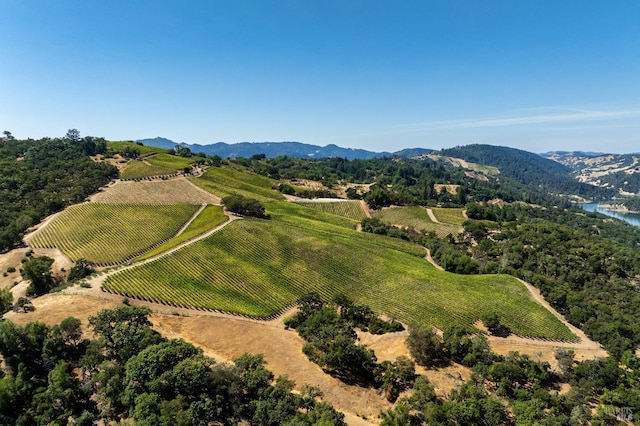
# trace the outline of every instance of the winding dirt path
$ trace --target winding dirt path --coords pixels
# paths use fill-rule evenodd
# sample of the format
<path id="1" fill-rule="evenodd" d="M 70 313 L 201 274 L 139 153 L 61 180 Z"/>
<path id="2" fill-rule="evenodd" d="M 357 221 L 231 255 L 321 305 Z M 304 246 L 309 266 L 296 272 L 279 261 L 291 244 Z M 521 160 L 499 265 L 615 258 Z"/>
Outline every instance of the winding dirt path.
<path id="1" fill-rule="evenodd" d="M 432 209 L 430 208 L 426 208 L 428 215 L 432 221 L 432 222 L 436 223 L 440 223 L 440 222 L 436 217 L 434 214 Z"/>
<path id="2" fill-rule="evenodd" d="M 57 218 L 64 210 L 53 214 L 47 217 L 40 223 L 28 229 L 27 232 L 23 238 L 23 241 L 28 245 L 29 243 L 38 232 L 45 227 L 51 222 Z"/>
<path id="3" fill-rule="evenodd" d="M 138 262 L 127 264 L 123 266 L 117 266 L 103 271 L 98 275 L 92 277 L 87 281 L 91 286 L 91 290 L 96 290 L 104 294 L 108 294 L 101 291 L 101 286 L 108 277 L 116 273 L 142 265 L 146 264 L 171 254 L 189 245 L 206 238 L 225 227 L 234 221 L 241 218 L 225 211 L 225 213 L 230 219 L 208 231 L 193 238 L 183 242 L 159 254 L 144 260 Z M 121 295 L 117 297 L 121 299 Z"/>
<path id="4" fill-rule="evenodd" d="M 361 203 L 362 209 L 364 212 L 367 218 L 371 218 L 372 217 L 370 211 L 368 204 L 363 200 L 361 200 Z"/>
<path id="5" fill-rule="evenodd" d="M 444 271 L 444 268 L 435 262 L 435 261 L 432 257 L 429 248 L 425 248 L 426 252 L 425 259 L 430 263 L 437 269 L 441 271 Z"/>

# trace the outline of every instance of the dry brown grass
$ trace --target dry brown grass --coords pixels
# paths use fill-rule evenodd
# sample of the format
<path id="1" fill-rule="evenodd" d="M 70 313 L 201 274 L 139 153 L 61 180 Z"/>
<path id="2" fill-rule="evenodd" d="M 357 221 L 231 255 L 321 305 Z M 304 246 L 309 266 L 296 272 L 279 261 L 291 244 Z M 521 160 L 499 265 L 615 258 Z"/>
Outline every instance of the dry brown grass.
<path id="1" fill-rule="evenodd" d="M 270 321 L 249 320 L 224 314 L 213 314 L 201 315 L 194 311 L 180 310 L 173 314 L 156 312 L 150 317 L 155 329 L 168 338 L 182 338 L 202 348 L 206 354 L 222 362 L 228 362 L 246 352 L 264 354 L 267 366 L 277 376 L 286 374 L 300 386 L 305 383 L 317 386 L 323 391 L 325 400 L 346 414 L 346 419 L 349 425 L 363 425 L 379 423 L 378 413 L 392 406 L 375 389 L 347 385 L 323 372 L 317 365 L 310 362 L 302 352 L 303 341 L 294 330 L 285 330 L 281 318 Z M 78 317 L 86 328 L 87 318 L 102 309 L 122 306 L 120 299 L 91 288 L 90 295 L 53 294 L 34 299 L 35 311 L 27 314 L 7 313 L 4 317 L 22 325 L 37 320 L 53 326 L 68 316 Z M 489 336 L 489 341 L 493 352 L 505 355 L 512 351 L 517 351 L 538 360 L 547 361 L 555 368 L 554 350 L 559 347 L 574 347 L 577 360 L 590 359 L 606 355 L 604 351 L 576 344 L 566 344 L 513 337 L 501 338 Z M 410 356 L 405 341 L 408 331 L 380 335 L 358 332 L 359 341 L 374 350 L 379 361 L 394 360 L 399 356 Z M 433 369 L 416 368 L 417 373 L 425 375 L 434 386 L 438 395 L 444 396 L 470 377 L 470 369 L 457 364 L 446 367 Z M 154 306 L 147 303 L 140 303 L 149 306 Z"/>

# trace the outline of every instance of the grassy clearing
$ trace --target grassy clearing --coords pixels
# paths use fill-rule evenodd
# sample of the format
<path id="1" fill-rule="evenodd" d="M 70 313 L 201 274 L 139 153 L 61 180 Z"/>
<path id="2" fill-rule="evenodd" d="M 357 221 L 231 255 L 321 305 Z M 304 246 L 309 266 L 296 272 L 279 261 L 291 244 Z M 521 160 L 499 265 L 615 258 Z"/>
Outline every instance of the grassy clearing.
<path id="1" fill-rule="evenodd" d="M 434 215 L 440 222 L 454 225 L 461 226 L 466 219 L 464 217 L 462 213 L 464 209 L 460 208 L 431 208 Z"/>
<path id="2" fill-rule="evenodd" d="M 483 165 L 476 163 L 471 163 L 467 162 L 467 168 L 473 171 L 479 172 L 489 176 L 495 176 L 499 174 L 500 173 L 498 168 L 493 166 Z"/>
<path id="3" fill-rule="evenodd" d="M 158 246 L 135 259 L 137 261 L 150 258 L 166 251 L 182 243 L 200 235 L 227 221 L 228 217 L 224 214 L 221 206 L 210 205 L 205 207 L 203 211 L 186 227 L 182 233 Z"/>
<path id="4" fill-rule="evenodd" d="M 271 188 L 275 187 L 276 181 L 268 178 L 230 167 L 209 167 L 201 177 L 191 179 L 191 181 L 202 188 L 220 197 L 224 197 L 236 193 L 248 197 L 257 199 L 261 201 L 280 200 L 285 198 L 277 191 Z"/>
<path id="5" fill-rule="evenodd" d="M 443 328 L 453 325 L 469 327 L 486 312 L 496 311 L 504 323 L 519 335 L 554 339 L 575 340 L 569 329 L 543 307 L 533 300 L 524 286 L 512 277 L 504 275 L 461 276 L 437 270 L 425 260 L 381 244 L 379 239 L 369 239 L 365 234 L 328 224 L 310 227 L 307 219 L 288 218 L 287 223 L 273 216 L 271 220 L 246 219 L 232 223 L 217 233 L 153 262 L 118 273 L 108 278 L 104 285 L 105 290 L 170 304 L 228 311 L 256 317 L 267 317 L 275 314 L 294 302 L 298 297 L 315 290 L 328 300 L 339 293 L 347 294 L 358 303 L 367 304 L 377 311 L 406 322 Z"/>
<path id="6" fill-rule="evenodd" d="M 463 229 L 459 226 L 443 223 L 434 223 L 430 218 L 425 208 L 417 206 L 410 206 L 408 207 L 392 207 L 372 212 L 372 217 L 378 218 L 384 222 L 405 227 L 412 227 L 417 230 L 434 231 L 439 238 L 443 238 L 450 234 L 457 235 Z"/>
<path id="7" fill-rule="evenodd" d="M 90 203 L 71 206 L 65 210 L 54 220 L 35 234 L 29 244 L 36 248 L 58 248 L 73 260 L 84 258 L 99 265 L 110 265 L 124 262 L 150 249 L 175 235 L 181 227 L 197 210 L 199 206 L 191 204 L 154 205 L 111 204 Z"/>
<path id="8" fill-rule="evenodd" d="M 360 201 L 338 201 L 334 202 L 314 201 L 299 201 L 296 203 L 306 207 L 320 210 L 324 212 L 349 218 L 358 221 L 360 221 L 366 217 L 366 215 L 363 209 Z"/>
<path id="9" fill-rule="evenodd" d="M 133 182 L 135 181 L 121 181 L 116 184 L 111 186 L 94 196 L 93 201 L 101 203 L 136 204 L 169 204 L 173 203 L 206 204 L 219 204 L 219 198 L 202 190 L 190 183 L 187 179 L 181 178 L 175 179 Z"/>

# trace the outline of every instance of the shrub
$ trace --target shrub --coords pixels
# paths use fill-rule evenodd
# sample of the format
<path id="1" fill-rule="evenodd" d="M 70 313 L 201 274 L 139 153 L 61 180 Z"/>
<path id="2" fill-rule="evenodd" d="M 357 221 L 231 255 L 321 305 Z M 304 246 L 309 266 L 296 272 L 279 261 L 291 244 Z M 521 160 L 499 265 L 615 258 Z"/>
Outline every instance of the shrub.
<path id="1" fill-rule="evenodd" d="M 244 216 L 248 216 L 260 218 L 268 218 L 268 216 L 265 212 L 264 206 L 256 199 L 245 197 L 239 194 L 233 194 L 222 199 L 223 205 L 231 212 Z"/>

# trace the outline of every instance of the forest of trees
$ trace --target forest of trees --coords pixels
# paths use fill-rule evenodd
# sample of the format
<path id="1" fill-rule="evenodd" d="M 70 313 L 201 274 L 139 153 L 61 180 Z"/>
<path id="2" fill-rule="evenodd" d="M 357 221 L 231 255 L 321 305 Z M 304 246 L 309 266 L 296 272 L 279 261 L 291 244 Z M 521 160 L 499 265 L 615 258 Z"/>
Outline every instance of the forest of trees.
<path id="1" fill-rule="evenodd" d="M 441 150 L 439 154 L 463 159 L 470 162 L 497 167 L 500 171 L 501 178 L 508 178 L 516 181 L 528 187 L 536 187 L 540 190 L 553 194 L 575 195 L 590 199 L 608 199 L 616 195 L 617 191 L 607 188 L 598 187 L 578 181 L 572 177 L 570 168 L 552 160 L 547 159 L 539 155 L 525 151 L 507 147 L 500 147 L 488 145 L 473 144 L 464 146 Z"/>
<path id="2" fill-rule="evenodd" d="M 364 345 L 356 343 L 356 334 L 354 327 L 372 331 L 380 334 L 403 330 L 402 324 L 394 321 L 384 322 L 373 314 L 370 308 L 356 305 L 343 295 L 337 297 L 333 303 L 327 304 L 316 294 L 312 293 L 301 298 L 298 312 L 292 317 L 285 319 L 285 325 L 295 329 L 306 342 L 302 350 L 309 359 L 319 365 L 327 372 L 348 383 L 380 388 L 388 400 L 395 401 L 401 392 L 411 387 L 416 376 L 413 362 L 405 357 L 398 357 L 395 362 L 384 361 L 378 364 L 375 353 Z"/>
<path id="3" fill-rule="evenodd" d="M 256 156 L 252 159 L 237 159 L 232 161 L 248 168 L 256 173 L 276 179 L 307 179 L 322 182 L 329 191 L 340 182 L 367 184 L 373 184 L 367 192 L 349 194 L 350 198 L 363 198 L 373 209 L 391 205 L 440 205 L 454 207 L 462 207 L 469 201 L 486 201 L 497 198 L 509 201 L 520 200 L 533 203 L 550 203 L 559 204 L 568 203 L 561 198 L 550 196 L 546 189 L 534 185 L 530 185 L 505 176 L 493 177 L 489 176 L 482 180 L 468 176 L 465 171 L 448 163 L 435 161 L 428 158 L 413 159 L 404 157 L 390 158 L 378 158 L 367 160 L 349 160 L 338 158 L 307 160 L 282 157 L 267 159 Z M 435 189 L 437 184 L 449 184 L 458 186 L 455 193 Z M 330 194 L 310 196 L 336 196 Z"/>
<path id="4" fill-rule="evenodd" d="M 242 421 L 257 425 L 344 425 L 343 415 L 328 404 L 316 399 L 323 394 L 318 388 L 303 385 L 301 393 L 292 393 L 294 382 L 285 377 L 274 378 L 261 355 L 244 354 L 229 364 L 217 363 L 191 344 L 179 339 L 167 340 L 154 331 L 148 318 L 150 310 L 140 307 L 125 306 L 112 310 L 103 310 L 88 320 L 94 337 L 88 340 L 82 333 L 80 320 L 70 317 L 51 327 L 38 321 L 21 327 L 9 321 L 0 322 L 0 349 L 5 367 L 0 382 L 0 425 L 91 425 L 99 421 L 107 423 L 130 419 L 137 425 L 161 426 L 188 425 L 236 425 Z"/>
<path id="5" fill-rule="evenodd" d="M 88 156 L 103 152 L 106 148 L 106 141 L 101 138 L 87 137 L 81 138 L 77 130 L 71 129 L 64 138 L 33 140 L 18 140 L 7 137 L 0 140 L 0 253 L 19 243 L 25 230 L 29 227 L 38 223 L 46 216 L 61 210 L 68 205 L 80 202 L 118 175 L 117 169 L 111 165 L 93 162 Z"/>
<path id="6" fill-rule="evenodd" d="M 432 331 L 411 327 L 407 342 L 412 355 L 418 363 L 428 368 L 440 367 L 454 361 L 471 368 L 471 378 L 451 391 L 446 398 L 437 398 L 433 386 L 422 376 L 414 382 L 411 396 L 400 398 L 395 407 L 382 414 L 382 425 L 542 425 L 602 425 L 617 424 L 621 421 L 632 421 L 640 408 L 640 387 L 638 383 L 640 360 L 633 354 L 629 354 L 620 361 L 610 358 L 577 362 L 571 350 L 559 349 L 554 353 L 559 367 L 554 369 L 548 364 L 514 352 L 505 356 L 492 353 L 484 335 L 455 327 L 448 328 L 441 337 Z M 559 392 L 560 387 L 570 384 L 569 392 Z"/>

